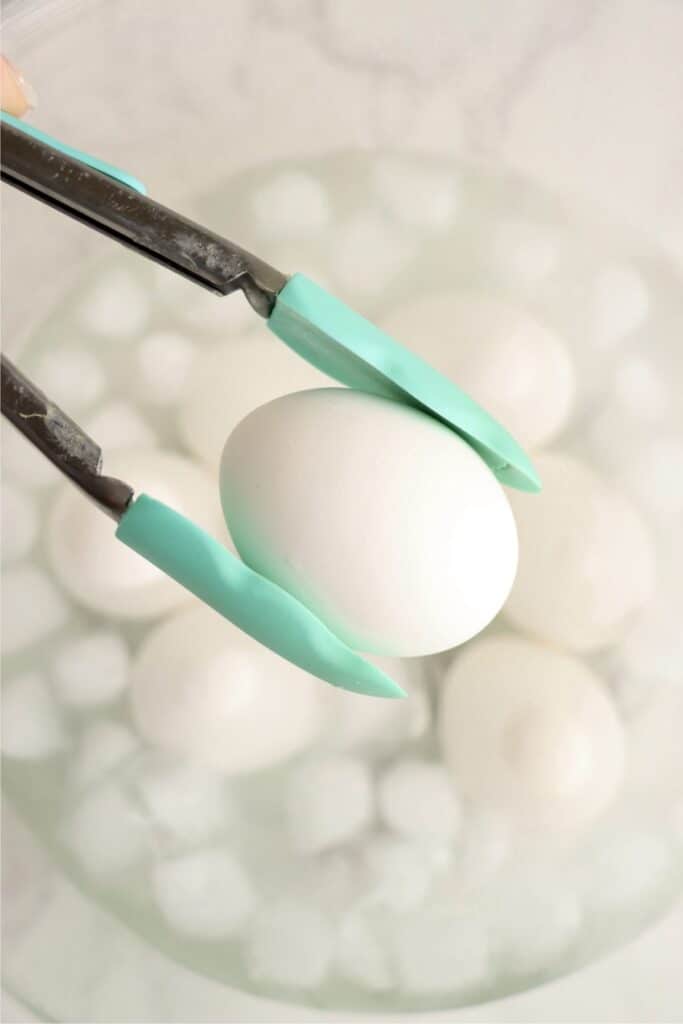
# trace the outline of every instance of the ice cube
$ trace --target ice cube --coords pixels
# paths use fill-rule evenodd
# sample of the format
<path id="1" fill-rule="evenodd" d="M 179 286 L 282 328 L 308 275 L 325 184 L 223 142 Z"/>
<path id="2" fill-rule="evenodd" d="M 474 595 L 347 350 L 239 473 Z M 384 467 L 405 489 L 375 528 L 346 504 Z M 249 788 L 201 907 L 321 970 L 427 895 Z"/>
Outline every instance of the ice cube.
<path id="1" fill-rule="evenodd" d="M 577 941 L 582 923 L 581 906 L 576 893 L 572 892 L 560 874 L 555 879 L 541 878 L 532 876 L 512 880 L 505 892 L 497 896 L 491 934 L 500 962 L 506 972 L 521 975 L 530 975 L 557 965 L 567 956 Z"/>
<path id="2" fill-rule="evenodd" d="M 617 264 L 602 267 L 596 276 L 594 290 L 593 327 L 596 339 L 599 345 L 607 348 L 612 346 L 638 329 L 645 321 L 649 313 L 650 297 L 648 288 L 640 273 L 633 266 Z"/>
<path id="3" fill-rule="evenodd" d="M 351 852 L 335 849 L 305 860 L 299 860 L 299 867 L 303 869 L 292 890 L 295 894 L 300 891 L 302 896 L 306 896 L 322 911 L 337 914 L 358 903 L 363 894 L 363 882 L 362 873 L 356 857 Z"/>
<path id="4" fill-rule="evenodd" d="M 80 708 L 92 708 L 115 701 L 126 687 L 128 681 L 129 659 L 128 647 L 121 633 L 103 627 L 70 640 L 58 650 L 53 663 L 53 684 L 60 699 L 66 704 Z"/>
<path id="5" fill-rule="evenodd" d="M 511 823 L 503 814 L 491 809 L 470 809 L 464 822 L 461 848 L 456 867 L 458 892 L 467 893 L 479 889 L 489 881 L 500 869 L 508 858 L 513 840 Z"/>
<path id="6" fill-rule="evenodd" d="M 63 626 L 67 620 L 69 612 L 66 600 L 45 572 L 31 565 L 19 565 L 4 571 L 2 579 L 2 641 L 4 653 L 9 656 L 43 639 Z"/>
<path id="7" fill-rule="evenodd" d="M 179 414 L 179 427 L 182 440 L 190 451 L 217 472 L 221 454 L 227 438 L 240 421 L 258 406 L 290 392 L 330 385 L 330 380 L 274 338 L 263 332 L 250 336 L 239 335 L 228 342 L 204 350 L 199 354 L 185 387 Z"/>
<path id="8" fill-rule="evenodd" d="M 151 835 L 149 826 L 141 812 L 123 791 L 118 783 L 112 781 L 90 789 L 63 822 L 60 832 L 63 842 L 89 874 L 103 878 L 119 874 L 145 860 L 151 849 Z"/>
<path id="9" fill-rule="evenodd" d="M 82 348 L 67 348 L 61 345 L 44 352 L 36 364 L 35 379 L 42 390 L 68 413 L 91 404 L 101 397 L 106 387 L 106 379 L 104 371 L 98 359 L 92 352 Z"/>
<path id="10" fill-rule="evenodd" d="M 615 830 L 613 834 L 603 837 L 604 841 L 585 865 L 585 894 L 586 902 L 593 912 L 600 915 L 622 915 L 651 908 L 673 880 L 677 864 L 674 854 L 665 837 L 647 831 L 630 830 Z"/>
<path id="11" fill-rule="evenodd" d="M 137 384 L 139 392 L 144 400 L 157 404 L 166 404 L 175 402 L 182 393 L 188 377 L 194 356 L 194 344 L 185 336 L 173 331 L 158 331 L 147 335 L 142 341 L 138 349 L 137 360 L 140 371 L 140 378 Z"/>
<path id="12" fill-rule="evenodd" d="M 331 256 L 331 272 L 348 297 L 365 296 L 379 292 L 389 285 L 392 278 L 405 268 L 415 251 L 415 246 L 398 229 L 394 228 L 374 212 L 355 216 L 338 227 L 329 239 L 329 249 Z"/>
<path id="13" fill-rule="evenodd" d="M 134 783 L 134 790 L 151 821 L 163 840 L 182 845 L 190 845 L 203 842 L 234 825 L 236 808 L 222 777 L 200 766 L 154 755 L 144 762 Z"/>
<path id="14" fill-rule="evenodd" d="M 428 911 L 424 913 L 405 915 L 398 918 L 390 936 L 400 988 L 407 994 L 425 996 L 453 994 L 474 991 L 486 981 L 492 969 L 490 946 L 488 936 L 481 922 L 454 912 Z"/>
<path id="15" fill-rule="evenodd" d="M 100 408 L 96 414 L 86 422 L 85 428 L 88 433 L 107 454 L 115 450 L 139 447 L 148 448 L 154 445 L 157 439 L 153 430 L 133 405 L 126 401 L 115 399 Z"/>
<path id="16" fill-rule="evenodd" d="M 434 231 L 448 228 L 456 215 L 459 203 L 459 183 L 453 171 L 434 169 L 419 162 L 387 158 L 379 161 L 375 168 L 375 185 L 378 196 L 398 222 L 408 227 Z"/>
<path id="17" fill-rule="evenodd" d="M 432 874 L 427 851 L 416 842 L 389 835 L 373 835 L 364 845 L 361 852 L 362 860 L 367 876 L 366 904 L 384 907 L 400 913 L 417 908 L 424 902 L 430 887 Z"/>
<path id="18" fill-rule="evenodd" d="M 1 537 L 2 547 L 2 560 L 3 564 L 19 560 L 29 553 L 36 539 L 39 523 L 37 506 L 30 494 L 19 486 L 3 480 L 1 495 L 2 506 L 1 519 L 2 533 Z"/>
<path id="19" fill-rule="evenodd" d="M 81 324 L 86 329 L 106 339 L 129 340 L 144 329 L 150 313 L 150 305 L 146 288 L 124 268 L 114 268 L 105 272 L 97 279 L 82 304 L 80 311 Z"/>
<path id="20" fill-rule="evenodd" d="M 556 267 L 559 256 L 559 243 L 546 227 L 529 222 L 514 220 L 503 221 L 495 230 L 492 242 L 492 262 L 497 270 L 514 284 L 530 288 L 538 286 Z"/>
<path id="21" fill-rule="evenodd" d="M 369 992 L 384 992 L 390 989 L 393 983 L 388 954 L 384 944 L 368 920 L 357 912 L 352 912 L 345 915 L 340 922 L 337 938 L 335 965 L 341 976 Z"/>
<path id="22" fill-rule="evenodd" d="M 209 849 L 194 852 L 158 863 L 152 870 L 152 891 L 160 911 L 171 928 L 181 934 L 207 941 L 226 939 L 242 929 L 252 911 L 254 899 L 251 883 L 242 865 L 227 850 Z"/>
<path id="23" fill-rule="evenodd" d="M 449 841 L 455 838 L 459 830 L 461 814 L 460 804 L 451 779 L 443 765 L 433 762 L 416 758 L 406 758 L 394 763 L 381 776 L 378 787 L 378 804 L 381 817 L 389 827 L 408 836 L 425 839 L 438 839 Z"/>
<path id="24" fill-rule="evenodd" d="M 81 736 L 69 769 L 70 787 L 79 793 L 92 785 L 102 782 L 104 778 L 132 757 L 139 748 L 139 742 L 130 729 L 121 723 L 112 719 L 99 719 L 88 725 Z"/>
<path id="25" fill-rule="evenodd" d="M 63 749 L 67 741 L 67 732 L 61 711 L 42 675 L 37 672 L 28 672 L 10 679 L 3 687 L 2 696 L 2 754 L 8 757 L 31 760 L 45 758 L 55 754 Z"/>
<path id="26" fill-rule="evenodd" d="M 3 419 L 0 430 L 2 439 L 2 457 L 3 477 L 6 473 L 7 478 L 20 484 L 28 490 L 40 490 L 45 489 L 63 479 L 62 475 L 50 461 L 24 437 L 20 431 Z"/>
<path id="27" fill-rule="evenodd" d="M 2 934 L 5 956 L 9 951 L 9 945 L 16 949 L 27 932 L 31 937 L 54 893 L 55 865 L 46 849 L 34 833 L 28 829 L 6 798 L 2 803 L 2 870 L 1 874 Z"/>
<path id="28" fill-rule="evenodd" d="M 294 767 L 287 782 L 285 798 L 291 842 L 299 851 L 309 853 L 318 852 L 351 840 L 371 823 L 374 807 L 372 782 L 368 766 L 361 760 L 348 755 L 331 755 L 311 758 Z"/>
<path id="29" fill-rule="evenodd" d="M 249 975 L 253 980 L 298 989 L 316 989 L 325 979 L 333 959 L 335 948 L 335 934 L 331 922 L 316 908 L 284 899 L 265 907 L 256 914 L 246 942 L 245 954 Z"/>
<path id="30" fill-rule="evenodd" d="M 330 218 L 330 205 L 326 190 L 318 180 L 308 173 L 294 170 L 281 173 L 257 189 L 252 196 L 252 211 L 259 228 L 265 237 L 281 239 L 316 236 L 328 225 Z"/>

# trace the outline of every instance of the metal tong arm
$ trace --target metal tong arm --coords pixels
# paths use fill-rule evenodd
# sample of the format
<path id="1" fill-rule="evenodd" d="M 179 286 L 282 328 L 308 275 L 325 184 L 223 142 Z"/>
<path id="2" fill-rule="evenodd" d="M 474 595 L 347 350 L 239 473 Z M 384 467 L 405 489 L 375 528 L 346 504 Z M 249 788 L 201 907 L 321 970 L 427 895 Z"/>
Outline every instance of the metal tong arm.
<path id="1" fill-rule="evenodd" d="M 101 449 L 86 433 L 19 371 L 9 359 L 2 354 L 1 360 L 2 382 L 2 414 L 67 477 L 89 496 L 100 508 L 118 522 L 133 498 L 133 489 L 123 481 L 101 475 L 102 459 Z"/>
<path id="2" fill-rule="evenodd" d="M 270 315 L 277 295 L 287 281 L 286 276 L 240 247 L 145 196 L 115 179 L 90 167 L 3 120 L 1 124 L 1 155 L 2 179 L 8 183 L 145 256 L 177 272 L 201 286 L 224 295 L 241 288 L 255 311 L 266 318 Z"/>

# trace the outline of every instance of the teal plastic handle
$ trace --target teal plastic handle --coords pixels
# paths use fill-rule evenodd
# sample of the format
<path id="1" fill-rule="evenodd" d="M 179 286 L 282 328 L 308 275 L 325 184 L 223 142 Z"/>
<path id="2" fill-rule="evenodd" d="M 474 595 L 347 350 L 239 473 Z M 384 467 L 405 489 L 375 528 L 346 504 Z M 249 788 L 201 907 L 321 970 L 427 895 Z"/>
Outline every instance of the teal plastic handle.
<path id="1" fill-rule="evenodd" d="M 540 491 L 540 481 L 529 457 L 509 433 L 468 395 L 412 351 L 403 346 L 302 274 L 294 274 L 279 294 L 268 322 L 270 329 L 296 352 L 323 372 L 346 386 L 417 406 L 443 422 L 466 440 L 478 453 L 502 483 L 524 491 Z"/>
<path id="2" fill-rule="evenodd" d="M 255 639 L 302 669 L 336 686 L 363 694 L 382 697 L 402 697 L 406 694 L 393 680 L 350 648 L 308 609 L 289 593 L 248 567 L 200 527 L 169 507 L 145 494 L 140 494 L 131 504 L 119 523 L 116 533 L 118 539 L 141 555 Z"/>
<path id="3" fill-rule="evenodd" d="M 120 182 L 130 188 L 144 195 L 147 194 L 146 186 L 138 179 L 127 172 L 65 144 L 10 114 L 3 111 L 0 116 L 4 121 L 39 141 L 44 143 L 72 158 Z"/>

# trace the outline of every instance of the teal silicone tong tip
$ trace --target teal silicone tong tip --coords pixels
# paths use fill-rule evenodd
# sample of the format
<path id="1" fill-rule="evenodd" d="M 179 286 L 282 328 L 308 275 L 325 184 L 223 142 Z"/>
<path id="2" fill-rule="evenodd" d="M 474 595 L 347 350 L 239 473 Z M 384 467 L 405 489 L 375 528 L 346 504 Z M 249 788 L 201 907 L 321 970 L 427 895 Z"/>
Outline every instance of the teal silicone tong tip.
<path id="1" fill-rule="evenodd" d="M 535 492 L 541 489 L 540 479 L 529 457 L 517 442 L 503 427 L 469 396 L 415 353 L 401 345 L 304 275 L 294 274 L 279 293 L 268 323 L 271 330 L 297 353 L 320 370 L 346 386 L 417 406 L 444 423 L 461 436 L 474 448 L 501 483 L 523 491 Z"/>
<path id="2" fill-rule="evenodd" d="M 0 117 L 5 122 L 20 130 L 27 135 L 90 167 L 105 175 L 118 181 L 143 195 L 147 194 L 146 186 L 139 179 L 125 171 L 99 159 L 65 144 L 44 132 L 6 112 L 2 111 Z"/>
<path id="3" fill-rule="evenodd" d="M 289 593 L 250 568 L 200 527 L 164 504 L 141 493 L 129 506 L 120 520 L 116 533 L 118 539 L 141 555 L 255 639 L 298 666 L 338 687 L 361 694 L 387 698 L 406 697 L 405 692 L 388 676 L 349 647 L 305 606 Z"/>

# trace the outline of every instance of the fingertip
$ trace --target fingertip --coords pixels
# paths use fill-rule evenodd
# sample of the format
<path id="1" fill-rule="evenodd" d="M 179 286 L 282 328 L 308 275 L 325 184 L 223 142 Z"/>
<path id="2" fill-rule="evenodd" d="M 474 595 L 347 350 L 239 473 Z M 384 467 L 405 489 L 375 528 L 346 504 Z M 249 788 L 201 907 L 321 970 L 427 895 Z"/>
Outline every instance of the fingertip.
<path id="1" fill-rule="evenodd" d="M 36 106 L 37 101 L 36 92 L 9 59 L 3 56 L 0 60 L 0 102 L 2 110 L 17 117 L 22 117 Z"/>

